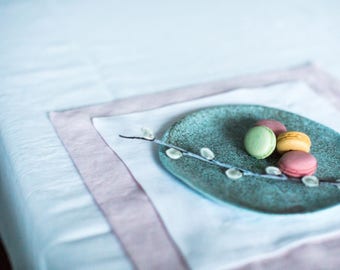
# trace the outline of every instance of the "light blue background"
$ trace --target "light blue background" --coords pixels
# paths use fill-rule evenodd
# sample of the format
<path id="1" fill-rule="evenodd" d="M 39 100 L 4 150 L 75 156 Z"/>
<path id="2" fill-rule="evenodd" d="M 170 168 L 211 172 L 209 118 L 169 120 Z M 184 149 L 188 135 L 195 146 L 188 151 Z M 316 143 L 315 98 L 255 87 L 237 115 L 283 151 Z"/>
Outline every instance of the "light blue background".
<path id="1" fill-rule="evenodd" d="M 75 1 L 0 1 L 0 167 L 1 171 L 0 194 L 0 232 L 14 262 L 15 269 L 64 269 L 65 265 L 83 269 L 91 269 L 95 263 L 99 269 L 128 268 L 128 263 L 124 258 L 118 244 L 109 232 L 107 224 L 96 208 L 48 120 L 46 112 L 108 101 L 133 95 L 159 91 L 174 87 L 269 70 L 288 67 L 307 62 L 315 62 L 332 74 L 340 78 L 340 1 L 217 1 L 213 0 L 207 1 Z"/>

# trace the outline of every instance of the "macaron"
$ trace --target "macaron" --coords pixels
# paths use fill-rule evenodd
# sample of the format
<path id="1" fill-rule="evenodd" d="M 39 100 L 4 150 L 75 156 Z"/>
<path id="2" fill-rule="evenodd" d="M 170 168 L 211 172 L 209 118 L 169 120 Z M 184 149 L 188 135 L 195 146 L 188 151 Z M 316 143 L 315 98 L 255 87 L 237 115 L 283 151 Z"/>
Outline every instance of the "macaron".
<path id="1" fill-rule="evenodd" d="M 315 157 L 311 154 L 303 151 L 299 151 L 293 150 L 295 151 L 291 151 L 287 152 L 283 155 L 282 156 L 278 162 L 278 166 L 283 173 L 289 176 L 298 178 L 304 176 L 309 175 L 313 175 L 317 169 L 317 161 Z"/>
<path id="2" fill-rule="evenodd" d="M 263 159 L 267 157 L 272 154 L 275 149 L 276 145 L 276 137 L 273 131 L 269 128 L 265 126 L 256 126 L 250 129 L 249 129 L 245 136 L 244 141 L 244 145 L 247 152 L 252 156 L 258 159 Z"/>
<path id="3" fill-rule="evenodd" d="M 311 143 L 309 136 L 302 132 L 294 131 L 290 131 L 282 133 L 277 137 L 277 144 L 276 148 L 279 153 L 282 154 L 289 151 L 297 150 L 301 151 L 308 152 L 310 151 Z"/>
<path id="4" fill-rule="evenodd" d="M 274 133 L 277 136 L 282 133 L 287 131 L 285 125 L 278 121 L 273 119 L 264 119 L 257 121 L 255 124 L 255 126 L 265 126 L 271 129 Z"/>

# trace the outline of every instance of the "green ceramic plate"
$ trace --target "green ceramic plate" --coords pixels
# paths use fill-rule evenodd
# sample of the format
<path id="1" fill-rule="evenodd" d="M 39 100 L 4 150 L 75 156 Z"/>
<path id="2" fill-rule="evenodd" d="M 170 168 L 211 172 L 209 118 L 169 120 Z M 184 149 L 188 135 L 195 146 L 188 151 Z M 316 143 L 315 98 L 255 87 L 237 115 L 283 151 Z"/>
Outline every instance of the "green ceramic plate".
<path id="1" fill-rule="evenodd" d="M 295 114 L 273 108 L 254 105 L 227 105 L 202 109 L 191 113 L 171 126 L 165 133 L 162 140 L 180 147 L 199 155 L 201 147 L 208 147 L 216 154 L 214 159 L 256 172 L 263 173 L 266 166 L 276 165 L 280 155 L 274 154 L 265 160 L 258 160 L 248 155 L 243 147 L 243 138 L 247 131 L 257 120 L 269 118 L 278 120 L 285 124 L 288 130 L 302 131 L 310 136 L 312 143 L 311 153 L 317 158 L 319 164 L 316 176 L 322 179 L 334 180 L 340 178 L 340 135 L 335 131 L 316 122 Z M 160 147 L 159 152 L 160 160 L 166 169 L 193 189 L 210 198 L 256 210 L 273 213 L 292 213 L 314 211 L 335 205 L 340 202 L 340 188 L 330 184 L 323 184 L 318 187 L 308 187 L 297 181 L 282 181 L 250 176 L 244 176 L 237 180 L 231 180 L 226 177 L 223 169 L 199 160 L 185 156 L 176 160 L 170 159 L 165 153 L 166 147 Z"/>

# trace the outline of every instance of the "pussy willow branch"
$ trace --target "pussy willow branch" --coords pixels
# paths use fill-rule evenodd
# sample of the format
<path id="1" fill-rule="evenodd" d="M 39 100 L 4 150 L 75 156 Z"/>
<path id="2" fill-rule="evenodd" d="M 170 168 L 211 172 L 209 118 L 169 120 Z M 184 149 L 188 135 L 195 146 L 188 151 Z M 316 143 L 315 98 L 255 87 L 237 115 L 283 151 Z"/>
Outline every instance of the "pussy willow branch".
<path id="1" fill-rule="evenodd" d="M 214 159 L 212 160 L 207 159 L 197 154 L 187 151 L 187 150 L 172 144 L 167 143 L 163 141 L 159 140 L 155 138 L 151 139 L 143 138 L 145 137 L 119 135 L 119 137 L 126 139 L 134 139 L 147 141 L 155 143 L 155 144 L 175 149 L 179 151 L 184 155 L 182 156 L 188 156 L 217 166 L 223 168 L 228 169 L 232 168 L 236 169 L 240 171 L 246 176 L 254 176 L 271 179 L 280 180 L 285 180 L 294 181 L 284 174 L 276 175 L 266 174 L 262 174 L 253 172 L 246 169 L 240 168 L 231 164 L 225 163 L 219 161 Z M 326 183 L 338 186 L 340 186 L 340 183 L 337 183 L 333 181 L 319 179 L 320 183 L 321 184 Z"/>

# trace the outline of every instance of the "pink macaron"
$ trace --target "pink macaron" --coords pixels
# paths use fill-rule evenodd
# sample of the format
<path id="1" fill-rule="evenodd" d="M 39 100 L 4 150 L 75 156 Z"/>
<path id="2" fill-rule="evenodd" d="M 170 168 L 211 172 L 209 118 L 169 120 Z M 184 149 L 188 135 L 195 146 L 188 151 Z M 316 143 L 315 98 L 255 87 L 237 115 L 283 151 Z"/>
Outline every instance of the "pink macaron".
<path id="1" fill-rule="evenodd" d="M 276 120 L 272 119 L 262 119 L 255 123 L 255 126 L 265 126 L 271 129 L 277 137 L 280 133 L 286 132 L 287 130 L 285 126 L 280 122 Z"/>
<path id="2" fill-rule="evenodd" d="M 311 154 L 303 151 L 289 151 L 284 154 L 280 159 L 278 163 L 278 166 L 283 173 L 289 176 L 298 178 L 304 176 L 309 175 L 313 175 L 315 172 L 317 168 L 317 161 L 315 157 Z"/>

